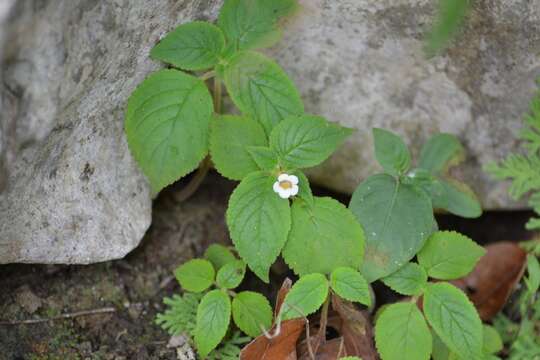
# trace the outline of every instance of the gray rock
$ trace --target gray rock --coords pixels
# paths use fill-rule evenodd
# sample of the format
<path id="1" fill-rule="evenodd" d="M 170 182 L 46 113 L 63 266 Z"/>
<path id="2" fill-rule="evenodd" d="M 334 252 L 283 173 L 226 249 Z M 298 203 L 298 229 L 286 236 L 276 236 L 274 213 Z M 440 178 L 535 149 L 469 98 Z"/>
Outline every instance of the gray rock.
<path id="1" fill-rule="evenodd" d="M 87 263 L 122 257 L 137 245 L 150 223 L 151 201 L 148 185 L 128 152 L 123 131 L 123 111 L 129 94 L 146 75 L 161 66 L 148 58 L 149 49 L 175 25 L 195 19 L 215 19 L 222 0 L 151 1 L 130 0 L 20 0 L 14 3 L 3 50 L 0 123 L 0 250 L 0 262 Z M 308 111 L 359 129 L 338 153 L 310 174 L 315 181 L 336 190 L 350 193 L 362 179 L 378 170 L 372 151 L 371 128 L 375 126 L 390 128 L 404 135 L 416 154 L 420 145 L 434 132 L 445 131 L 457 134 L 469 150 L 467 162 L 458 174 L 471 184 L 487 208 L 510 208 L 518 205 L 509 200 L 502 184 L 491 181 L 481 170 L 483 164 L 506 154 L 517 147 L 515 135 L 521 126 L 520 120 L 535 89 L 534 80 L 540 73 L 540 0 L 478 1 L 459 44 L 442 56 L 427 61 L 422 54 L 422 29 L 432 20 L 435 0 L 300 0 L 304 8 L 288 22 L 284 41 L 269 51 L 297 83 L 304 97 Z"/>
<path id="2" fill-rule="evenodd" d="M 356 1 L 304 0 L 302 12 L 289 23 L 284 40 L 270 52 L 285 68 L 301 89 L 307 110 L 358 129 L 348 142 L 325 164 L 310 172 L 313 181 L 341 192 L 351 193 L 362 179 L 380 170 L 373 157 L 371 127 L 388 128 L 404 136 L 414 154 L 418 154 L 422 143 L 436 132 L 449 132 L 457 135 L 467 148 L 468 157 L 457 175 L 471 185 L 487 209 L 506 209 L 523 206 L 510 200 L 506 192 L 506 184 L 491 180 L 481 169 L 487 163 L 501 158 L 517 148 L 516 136 L 523 124 L 521 120 L 536 89 L 535 81 L 540 75 L 540 0 L 475 1 L 473 10 L 462 35 L 451 49 L 441 56 L 428 60 L 422 54 L 423 29 L 434 19 L 436 0 L 360 0 Z"/>

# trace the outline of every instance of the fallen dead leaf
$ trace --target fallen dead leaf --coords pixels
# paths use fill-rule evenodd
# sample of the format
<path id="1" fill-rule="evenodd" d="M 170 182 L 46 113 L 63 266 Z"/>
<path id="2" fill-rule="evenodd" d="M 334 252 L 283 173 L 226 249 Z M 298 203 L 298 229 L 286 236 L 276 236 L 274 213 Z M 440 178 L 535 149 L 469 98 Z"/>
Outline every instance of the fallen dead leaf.
<path id="1" fill-rule="evenodd" d="M 482 320 L 487 321 L 494 317 L 503 307 L 523 275 L 526 265 L 526 252 L 516 244 L 511 242 L 499 242 L 486 246 L 486 253 L 479 261 L 471 273 L 463 278 L 451 282 L 465 292 L 476 307 Z"/>

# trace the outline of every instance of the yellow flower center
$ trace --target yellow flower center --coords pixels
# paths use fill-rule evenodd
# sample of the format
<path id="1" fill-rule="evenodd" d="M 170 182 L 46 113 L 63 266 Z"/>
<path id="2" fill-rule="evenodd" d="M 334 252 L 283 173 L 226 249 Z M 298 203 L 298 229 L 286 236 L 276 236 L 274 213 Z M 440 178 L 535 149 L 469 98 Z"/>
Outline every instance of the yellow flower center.
<path id="1" fill-rule="evenodd" d="M 293 187 L 293 185 L 290 181 L 286 180 L 279 182 L 279 186 L 283 189 L 289 189 Z"/>

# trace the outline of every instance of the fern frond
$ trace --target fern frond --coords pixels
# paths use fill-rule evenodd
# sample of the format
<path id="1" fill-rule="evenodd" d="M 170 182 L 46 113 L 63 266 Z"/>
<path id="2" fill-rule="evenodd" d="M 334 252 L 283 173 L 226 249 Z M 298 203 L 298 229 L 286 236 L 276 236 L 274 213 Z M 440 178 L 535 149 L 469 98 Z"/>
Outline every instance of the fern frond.
<path id="1" fill-rule="evenodd" d="M 540 90 L 536 96 L 531 103 L 530 108 L 530 112 L 525 118 L 525 122 L 528 126 L 520 133 L 520 138 L 526 141 L 525 146 L 529 152 L 530 156 L 538 153 L 540 149 Z"/>
<path id="2" fill-rule="evenodd" d="M 518 154 L 511 154 L 499 164 L 489 164 L 486 168 L 487 171 L 495 177 L 499 179 L 511 179 L 512 183 L 509 189 L 509 193 L 513 198 L 518 199 L 526 193 L 532 190 L 540 190 L 540 158 L 538 155 L 526 156 Z"/>
<path id="3" fill-rule="evenodd" d="M 249 337 L 243 337 L 239 331 L 235 331 L 229 339 L 223 340 L 222 344 L 208 355 L 208 360 L 235 360 L 239 359 L 242 345 L 250 341 L 252 339 Z"/>
<path id="4" fill-rule="evenodd" d="M 181 333 L 185 333 L 192 336 L 195 329 L 197 308 L 203 294 L 186 293 L 182 296 L 174 295 L 170 298 L 166 297 L 163 302 L 170 307 L 163 313 L 158 314 L 155 321 L 157 325 L 161 326 L 165 330 L 171 335 L 177 335 Z"/>

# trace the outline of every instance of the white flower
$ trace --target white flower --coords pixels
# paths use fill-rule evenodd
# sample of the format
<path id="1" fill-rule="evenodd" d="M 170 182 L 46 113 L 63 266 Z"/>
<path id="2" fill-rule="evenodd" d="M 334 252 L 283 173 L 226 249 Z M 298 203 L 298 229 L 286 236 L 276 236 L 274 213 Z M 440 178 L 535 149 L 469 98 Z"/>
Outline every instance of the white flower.
<path id="1" fill-rule="evenodd" d="M 292 196 L 297 195 L 299 190 L 298 183 L 299 181 L 297 176 L 284 173 L 279 175 L 277 181 L 273 184 L 273 189 L 281 198 L 286 199 Z"/>

